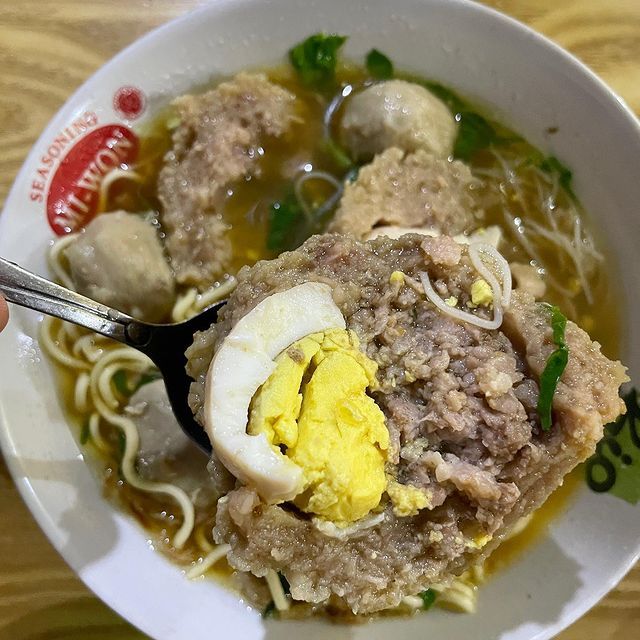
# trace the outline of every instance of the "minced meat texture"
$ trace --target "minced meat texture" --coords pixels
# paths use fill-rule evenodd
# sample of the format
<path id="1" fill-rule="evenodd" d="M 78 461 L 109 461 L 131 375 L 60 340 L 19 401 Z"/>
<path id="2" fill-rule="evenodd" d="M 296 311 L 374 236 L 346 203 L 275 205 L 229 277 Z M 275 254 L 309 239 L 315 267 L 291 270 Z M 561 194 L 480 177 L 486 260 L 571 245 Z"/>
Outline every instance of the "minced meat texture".
<path id="1" fill-rule="evenodd" d="M 444 298 L 454 295 L 464 307 L 476 276 L 465 248 L 447 237 L 431 238 L 410 234 L 396 240 L 382 237 L 365 243 L 340 235 L 314 236 L 295 251 L 240 271 L 239 284 L 214 327 L 198 335 L 188 353 L 190 373 L 194 379 L 190 401 L 200 420 L 205 376 L 214 351 L 237 321 L 268 295 L 311 280 L 330 284 L 348 327 L 357 333 L 365 353 L 377 363 L 380 388 L 373 396 L 385 414 L 392 444 L 387 471 L 399 481 L 425 490 L 430 505 L 411 517 L 396 517 L 390 503 L 383 501 L 384 521 L 345 538 L 331 537 L 290 509 L 263 503 L 252 488 L 238 486 L 219 501 L 214 534 L 217 541 L 231 544 L 229 560 L 235 568 L 261 576 L 270 568 L 281 572 L 289 581 L 293 598 L 310 602 L 338 601 L 355 613 L 368 613 L 398 605 L 403 596 L 417 593 L 436 583 L 445 583 L 485 557 L 499 544 L 515 521 L 539 507 L 573 467 L 594 452 L 605 423 L 613 421 L 624 408 L 617 387 L 627 379 L 622 364 L 609 361 L 583 331 L 569 321 L 566 332 L 570 360 L 554 397 L 554 427 L 542 432 L 536 410 L 539 376 L 554 347 L 549 312 L 529 295 L 515 292 L 501 330 L 491 331 L 450 318 L 425 299 L 418 274 L 427 271 L 436 291 Z M 403 271 L 405 280 L 390 276 L 394 271 Z"/>
<path id="2" fill-rule="evenodd" d="M 329 226 L 329 232 L 347 233 L 363 240 L 375 227 L 388 226 L 411 227 L 429 227 L 448 235 L 454 235 L 476 228 L 482 215 L 475 201 L 473 190 L 481 185 L 480 181 L 472 175 L 466 163 L 437 157 L 422 150 L 407 154 L 399 148 L 390 148 L 374 158 L 370 164 L 361 168 L 355 181 L 346 185 L 336 214 Z"/>
<path id="3" fill-rule="evenodd" d="M 158 193 L 162 206 L 161 223 L 166 236 L 165 242 L 178 283 L 205 288 L 225 273 L 233 254 L 222 209 L 228 185 L 258 169 L 259 148 L 268 136 L 282 136 L 294 118 L 294 95 L 281 87 L 272 83 L 262 74 L 241 73 L 232 79 L 201 95 L 184 95 L 174 102 L 180 122 L 173 133 L 173 148 L 166 154 L 158 183 Z"/>

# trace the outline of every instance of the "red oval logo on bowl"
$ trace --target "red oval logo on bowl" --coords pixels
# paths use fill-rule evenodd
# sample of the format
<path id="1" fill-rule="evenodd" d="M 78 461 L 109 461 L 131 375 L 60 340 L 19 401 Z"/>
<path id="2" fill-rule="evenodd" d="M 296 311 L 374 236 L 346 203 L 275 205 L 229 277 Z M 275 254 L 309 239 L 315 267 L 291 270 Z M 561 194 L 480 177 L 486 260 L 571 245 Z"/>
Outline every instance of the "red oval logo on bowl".
<path id="1" fill-rule="evenodd" d="M 146 103 L 145 94 L 138 88 L 134 86 L 123 86 L 118 89 L 114 95 L 113 104 L 115 111 L 124 118 L 134 119 L 140 116 L 144 110 Z"/>
<path id="2" fill-rule="evenodd" d="M 137 157 L 139 148 L 139 140 L 135 133 L 123 125 L 113 124 L 101 127 L 93 131 L 83 138 L 67 153 L 54 174 L 47 197 L 47 216 L 50 226 L 57 235 L 61 235 L 78 230 L 88 223 L 96 213 L 100 197 L 100 190 L 104 176 L 121 165 L 133 163 Z"/>

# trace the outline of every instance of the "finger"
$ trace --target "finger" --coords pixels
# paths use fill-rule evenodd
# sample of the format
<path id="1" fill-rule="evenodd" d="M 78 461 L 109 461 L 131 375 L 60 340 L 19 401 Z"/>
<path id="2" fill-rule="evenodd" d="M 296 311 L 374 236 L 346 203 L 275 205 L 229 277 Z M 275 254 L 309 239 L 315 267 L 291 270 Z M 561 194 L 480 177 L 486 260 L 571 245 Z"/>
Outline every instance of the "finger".
<path id="1" fill-rule="evenodd" d="M 8 321 L 9 315 L 8 307 L 6 302 L 4 298 L 0 294 L 0 331 L 5 327 Z"/>

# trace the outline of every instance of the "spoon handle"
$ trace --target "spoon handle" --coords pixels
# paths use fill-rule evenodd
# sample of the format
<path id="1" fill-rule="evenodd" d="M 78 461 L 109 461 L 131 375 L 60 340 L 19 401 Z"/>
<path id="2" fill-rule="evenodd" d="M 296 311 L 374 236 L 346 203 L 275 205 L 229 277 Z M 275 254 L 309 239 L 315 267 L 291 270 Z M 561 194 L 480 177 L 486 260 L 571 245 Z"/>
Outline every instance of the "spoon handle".
<path id="1" fill-rule="evenodd" d="M 0 257 L 0 290 L 8 301 L 76 324 L 132 346 L 137 342 L 136 335 L 143 324 L 124 314 L 34 274 L 14 263 Z"/>

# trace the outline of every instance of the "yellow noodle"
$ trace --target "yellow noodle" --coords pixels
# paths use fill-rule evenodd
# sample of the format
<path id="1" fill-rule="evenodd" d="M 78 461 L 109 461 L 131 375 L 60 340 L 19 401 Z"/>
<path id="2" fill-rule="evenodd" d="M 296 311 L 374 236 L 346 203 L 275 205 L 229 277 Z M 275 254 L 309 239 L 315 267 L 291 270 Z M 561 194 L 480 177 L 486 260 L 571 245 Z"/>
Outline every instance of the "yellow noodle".
<path id="1" fill-rule="evenodd" d="M 192 286 L 186 293 L 179 296 L 172 310 L 171 316 L 174 322 L 179 322 L 187 319 L 196 300 L 197 296 L 197 289 Z"/>
<path id="2" fill-rule="evenodd" d="M 191 288 L 185 293 L 179 297 L 172 311 L 171 317 L 174 322 L 178 322 L 183 321 L 199 313 L 210 306 L 228 297 L 238 284 L 236 278 L 232 276 L 228 276 L 224 281 L 213 286 L 199 294 L 195 287 Z"/>
<path id="3" fill-rule="evenodd" d="M 74 343 L 72 349 L 73 354 L 76 356 L 83 354 L 90 363 L 95 363 L 104 354 L 104 349 L 96 344 L 98 341 L 98 334 L 91 333 L 78 338 Z"/>
<path id="4" fill-rule="evenodd" d="M 228 296 L 237 286 L 237 281 L 235 277 L 229 276 L 225 281 L 204 291 L 198 298 L 195 305 L 197 312 L 201 311 Z"/>
<path id="5" fill-rule="evenodd" d="M 265 578 L 270 591 L 273 602 L 278 611 L 284 611 L 290 609 L 290 602 L 285 593 L 282 584 L 278 575 L 274 570 L 268 570 Z"/>
<path id="6" fill-rule="evenodd" d="M 89 431 L 93 442 L 98 449 L 105 453 L 108 453 L 112 450 L 108 443 L 103 437 L 100 431 L 100 422 L 101 418 L 99 413 L 93 412 L 89 419 Z"/>
<path id="7" fill-rule="evenodd" d="M 57 338 L 52 335 L 55 325 L 58 321 L 49 317 L 45 317 L 42 322 L 40 332 L 40 342 L 44 349 L 50 357 L 60 364 L 72 370 L 88 370 L 91 368 L 90 364 L 78 358 L 71 356 L 59 342 Z"/>
<path id="8" fill-rule="evenodd" d="M 74 290 L 74 284 L 66 267 L 63 263 L 62 258 L 64 249 L 72 243 L 76 238 L 77 234 L 69 234 L 55 240 L 47 254 L 48 267 L 62 285 L 70 289 Z"/>
<path id="9" fill-rule="evenodd" d="M 121 464 L 122 473 L 125 480 L 130 486 L 142 491 L 154 493 L 161 493 L 171 496 L 177 503 L 183 513 L 183 522 L 174 537 L 173 544 L 178 549 L 184 546 L 193 530 L 195 518 L 194 507 L 186 493 L 180 488 L 172 484 L 145 480 L 139 476 L 135 468 L 139 446 L 139 435 L 135 423 L 129 418 L 115 412 L 108 407 L 100 396 L 95 396 L 94 402 L 98 411 L 104 420 L 120 429 L 125 437 L 125 447 Z"/>
<path id="10" fill-rule="evenodd" d="M 129 347 L 119 347 L 108 352 L 95 364 L 91 372 L 91 389 L 94 402 L 96 396 L 100 396 L 108 407 L 113 410 L 118 409 L 119 401 L 114 392 L 112 381 L 114 374 L 121 369 L 142 373 L 153 367 L 151 360 L 146 356 Z"/>
<path id="11" fill-rule="evenodd" d="M 90 377 L 87 372 L 81 372 L 77 377 L 74 389 L 74 402 L 76 410 L 80 413 L 86 413 L 88 410 L 88 396 Z"/>
<path id="12" fill-rule="evenodd" d="M 461 577 L 456 579 L 447 587 L 443 588 L 439 585 L 433 585 L 432 590 L 439 592 L 435 602 L 438 607 L 453 611 L 465 613 L 475 613 L 477 606 L 477 587 Z"/>
<path id="13" fill-rule="evenodd" d="M 114 168 L 104 176 L 100 184 L 98 207 L 98 211 L 103 212 L 105 211 L 108 200 L 108 196 L 110 188 L 115 182 L 123 179 L 130 180 L 139 184 L 143 184 L 144 180 L 138 173 L 131 169 Z"/>
<path id="14" fill-rule="evenodd" d="M 209 542 L 204 531 L 204 523 L 195 528 L 194 533 L 194 539 L 199 548 L 205 553 L 209 553 L 215 548 L 213 544 Z"/>
<path id="15" fill-rule="evenodd" d="M 231 549 L 230 545 L 226 544 L 222 544 L 212 549 L 205 557 L 198 560 L 185 574 L 187 578 L 192 579 L 198 578 L 207 572 L 213 565 L 226 556 Z"/>

